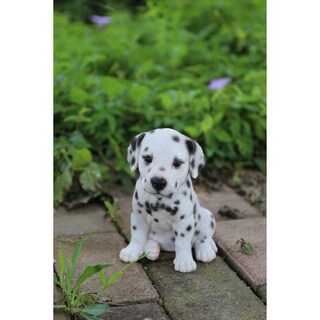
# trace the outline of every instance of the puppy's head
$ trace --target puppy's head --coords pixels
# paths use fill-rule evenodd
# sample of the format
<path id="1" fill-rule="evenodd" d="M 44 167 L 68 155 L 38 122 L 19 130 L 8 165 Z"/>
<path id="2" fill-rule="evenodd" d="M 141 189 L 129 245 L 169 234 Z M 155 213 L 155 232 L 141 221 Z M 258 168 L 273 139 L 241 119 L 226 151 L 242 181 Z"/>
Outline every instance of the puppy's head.
<path id="1" fill-rule="evenodd" d="M 129 146 L 127 152 L 127 159 L 130 165 L 131 171 L 134 171 L 138 166 L 143 186 L 145 191 L 151 194 L 168 197 L 171 197 L 187 179 L 189 174 L 195 179 L 206 162 L 202 149 L 198 143 L 184 135 L 172 129 L 167 128 L 163 128 L 150 131 L 146 133 L 142 133 L 136 136 Z"/>

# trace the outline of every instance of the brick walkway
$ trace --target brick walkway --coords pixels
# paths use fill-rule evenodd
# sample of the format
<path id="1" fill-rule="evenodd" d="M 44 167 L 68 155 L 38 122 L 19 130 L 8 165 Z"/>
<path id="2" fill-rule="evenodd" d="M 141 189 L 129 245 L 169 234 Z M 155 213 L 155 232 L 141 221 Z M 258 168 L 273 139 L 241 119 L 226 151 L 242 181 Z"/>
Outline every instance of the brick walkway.
<path id="1" fill-rule="evenodd" d="M 198 188 L 197 192 L 202 204 L 214 213 L 217 221 L 216 233 L 214 237 L 219 248 L 218 257 L 211 263 L 197 262 L 197 270 L 192 273 L 184 274 L 174 271 L 173 266 L 174 253 L 162 253 L 157 261 L 152 262 L 145 259 L 144 263 L 138 263 L 128 268 L 122 277 L 109 288 L 102 298 L 111 306 L 110 311 L 101 319 L 123 320 L 163 320 L 167 319 L 178 320 L 199 319 L 242 320 L 266 319 L 266 218 L 227 186 L 218 192 L 208 192 Z M 122 268 L 125 264 L 118 259 L 119 252 L 130 238 L 131 195 L 119 190 L 114 193 L 118 201 L 120 209 L 117 216 L 116 225 L 107 218 L 104 208 L 97 205 L 90 205 L 70 211 L 60 208 L 54 214 L 55 258 L 60 245 L 69 259 L 79 237 L 83 237 L 84 242 L 77 268 L 78 275 L 88 263 L 112 263 L 113 267 L 107 270 L 107 275 Z M 238 209 L 244 215 L 243 219 L 233 220 L 220 216 L 217 212 L 225 205 Z M 244 253 L 236 242 L 243 237 L 254 245 L 254 254 L 250 256 Z M 91 292 L 98 292 L 100 281 L 97 276 L 83 285 L 82 289 Z M 54 319 L 69 319 L 63 314 L 56 313 Z M 59 298 L 59 291 L 55 288 L 55 299 Z"/>

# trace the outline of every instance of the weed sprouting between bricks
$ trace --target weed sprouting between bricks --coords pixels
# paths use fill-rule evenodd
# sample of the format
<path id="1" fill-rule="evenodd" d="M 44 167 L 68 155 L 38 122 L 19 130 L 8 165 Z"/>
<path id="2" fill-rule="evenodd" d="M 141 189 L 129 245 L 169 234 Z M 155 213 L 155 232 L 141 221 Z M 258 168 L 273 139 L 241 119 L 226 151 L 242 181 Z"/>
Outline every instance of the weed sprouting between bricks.
<path id="1" fill-rule="evenodd" d="M 88 320 L 98 320 L 100 315 L 104 314 L 109 311 L 109 306 L 107 303 L 100 301 L 101 296 L 108 288 L 112 284 L 121 277 L 125 270 L 134 263 L 130 263 L 120 270 L 114 273 L 108 278 L 106 276 L 104 270 L 112 266 L 113 265 L 108 263 L 102 264 L 97 264 L 87 265 L 84 271 L 75 280 L 74 278 L 77 261 L 83 246 L 83 239 L 81 238 L 78 242 L 75 248 L 70 263 L 60 247 L 57 267 L 54 263 L 54 282 L 61 290 L 63 294 L 60 304 L 54 304 L 54 310 L 60 310 L 66 313 L 74 319 L 78 318 Z M 81 285 L 97 273 L 100 277 L 101 287 L 98 293 L 89 293 L 81 290 Z"/>

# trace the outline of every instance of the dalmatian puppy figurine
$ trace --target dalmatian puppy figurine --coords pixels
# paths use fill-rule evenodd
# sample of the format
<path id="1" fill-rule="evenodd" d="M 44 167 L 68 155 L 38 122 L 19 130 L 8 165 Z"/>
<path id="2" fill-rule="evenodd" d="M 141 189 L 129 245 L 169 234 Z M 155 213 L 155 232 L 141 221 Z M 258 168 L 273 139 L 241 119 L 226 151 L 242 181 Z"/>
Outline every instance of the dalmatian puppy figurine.
<path id="1" fill-rule="evenodd" d="M 157 260 L 161 250 L 175 252 L 174 269 L 183 273 L 195 271 L 197 267 L 192 255 L 192 247 L 194 247 L 197 260 L 204 262 L 209 262 L 215 259 L 217 250 L 213 237 L 215 226 L 215 220 L 213 214 L 208 210 L 201 206 L 192 185 L 191 177 L 196 178 L 205 163 L 204 155 L 202 149 L 198 143 L 182 134 L 170 128 L 160 128 L 136 136 L 129 146 L 127 152 L 127 158 L 132 172 L 138 167 L 140 176 L 136 183 L 132 204 L 133 209 L 131 215 L 131 240 L 128 246 L 120 251 L 120 259 L 125 262 L 132 262 L 137 260 L 143 253 L 147 253 L 147 258 L 151 260 Z"/>

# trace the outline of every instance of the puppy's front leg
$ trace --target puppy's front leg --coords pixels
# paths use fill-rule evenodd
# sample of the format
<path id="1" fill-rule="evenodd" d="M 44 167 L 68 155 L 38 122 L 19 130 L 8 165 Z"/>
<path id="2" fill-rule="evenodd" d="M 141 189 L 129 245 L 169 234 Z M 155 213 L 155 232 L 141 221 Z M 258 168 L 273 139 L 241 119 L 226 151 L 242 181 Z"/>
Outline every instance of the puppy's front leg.
<path id="1" fill-rule="evenodd" d="M 122 249 L 119 256 L 122 261 L 127 262 L 133 262 L 137 260 L 144 252 L 144 247 L 147 241 L 149 230 L 149 226 L 146 221 L 141 214 L 132 211 L 131 216 L 131 240 L 128 246 Z"/>
<path id="2" fill-rule="evenodd" d="M 181 272 L 185 273 L 190 272 L 196 270 L 197 266 L 192 256 L 192 240 L 194 231 L 193 228 L 193 223 L 192 219 L 188 219 L 190 220 L 185 222 L 174 225 L 175 231 L 175 248 L 176 256 L 174 260 L 174 269 Z"/>

